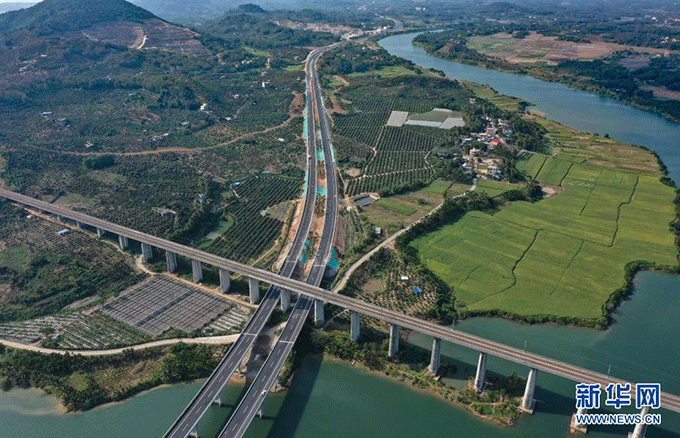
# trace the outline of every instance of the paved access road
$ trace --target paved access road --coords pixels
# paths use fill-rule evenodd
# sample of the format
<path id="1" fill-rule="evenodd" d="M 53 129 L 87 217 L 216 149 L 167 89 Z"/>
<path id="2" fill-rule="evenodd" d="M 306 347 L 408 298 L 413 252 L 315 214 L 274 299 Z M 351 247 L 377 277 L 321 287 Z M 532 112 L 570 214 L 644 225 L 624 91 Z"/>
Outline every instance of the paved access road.
<path id="1" fill-rule="evenodd" d="M 305 296 L 301 296 L 295 306 L 279 339 L 273 348 L 255 379 L 219 435 L 220 438 L 240 438 L 245 433 L 278 376 L 308 316 L 314 300 Z M 313 95 L 312 106 L 318 116 L 320 136 L 323 148 L 327 193 L 323 231 L 313 265 L 306 283 L 317 287 L 321 282 L 331 255 L 337 222 L 338 206 L 338 187 L 337 170 L 331 143 L 327 117 L 322 101 L 321 92 L 316 71 L 316 62 L 323 53 L 337 46 L 337 44 L 313 51 L 309 56 L 307 64 L 307 77 L 312 79 L 307 84 Z M 310 136 L 316 136 L 316 130 L 308 131 Z"/>

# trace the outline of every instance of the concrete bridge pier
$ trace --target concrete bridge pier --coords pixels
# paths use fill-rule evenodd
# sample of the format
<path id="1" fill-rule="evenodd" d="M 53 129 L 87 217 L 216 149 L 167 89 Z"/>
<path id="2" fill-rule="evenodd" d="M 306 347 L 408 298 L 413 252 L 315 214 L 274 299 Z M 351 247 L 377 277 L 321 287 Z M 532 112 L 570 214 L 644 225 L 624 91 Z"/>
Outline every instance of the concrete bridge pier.
<path id="1" fill-rule="evenodd" d="M 474 387 L 477 393 L 482 392 L 485 382 L 486 366 L 487 354 L 482 352 L 479 356 L 477 369 L 474 383 Z"/>
<path id="2" fill-rule="evenodd" d="M 390 335 L 388 353 L 388 357 L 393 358 L 395 357 L 398 351 L 399 346 L 400 334 L 400 327 L 395 324 L 390 324 Z"/>
<path id="3" fill-rule="evenodd" d="M 230 273 L 228 270 L 220 268 L 219 271 L 220 289 L 222 293 L 226 293 L 229 291 L 230 287 Z"/>
<path id="4" fill-rule="evenodd" d="M 105 234 L 105 230 L 97 227 L 96 229 L 98 237 L 101 238 Z"/>
<path id="5" fill-rule="evenodd" d="M 224 406 L 223 405 L 223 403 L 221 399 L 221 394 L 218 393 L 216 397 L 213 399 L 213 403 L 218 405 L 220 407 Z"/>
<path id="6" fill-rule="evenodd" d="M 290 307 L 291 295 L 290 291 L 286 289 L 282 289 L 280 293 L 280 307 L 281 311 L 285 313 L 286 312 L 288 311 Z"/>
<path id="7" fill-rule="evenodd" d="M 351 311 L 350 339 L 354 342 L 357 342 L 359 338 L 360 334 L 360 316 L 359 312 L 355 311 Z"/>
<path id="8" fill-rule="evenodd" d="M 431 374 L 436 375 L 438 370 L 440 366 L 441 348 L 441 339 L 435 337 L 433 340 L 431 356 L 431 361 L 428 369 Z"/>
<path id="9" fill-rule="evenodd" d="M 170 273 L 176 272 L 177 266 L 176 254 L 169 251 L 165 252 L 167 271 Z"/>
<path id="10" fill-rule="evenodd" d="M 588 413 L 588 409 L 584 408 L 578 408 L 576 413 L 572 415 L 570 423 L 570 433 L 576 433 L 587 434 L 587 424 L 576 423 L 576 415 L 583 415 Z"/>
<path id="11" fill-rule="evenodd" d="M 314 323 L 317 324 L 323 324 L 325 320 L 324 306 L 324 302 L 320 300 L 315 300 L 314 303 Z"/>
<path id="12" fill-rule="evenodd" d="M 128 237 L 121 235 L 118 236 L 119 244 L 120 248 L 123 250 L 127 249 L 129 245 Z"/>
<path id="13" fill-rule="evenodd" d="M 249 295 L 251 304 L 255 304 L 259 303 L 260 299 L 259 283 L 257 279 L 251 278 L 249 278 Z"/>
<path id="14" fill-rule="evenodd" d="M 524 411 L 528 413 L 533 414 L 535 402 L 534 395 L 536 379 L 537 369 L 531 368 L 528 376 L 525 390 L 523 398 L 521 404 L 520 408 Z"/>
<path id="15" fill-rule="evenodd" d="M 199 438 L 198 428 L 198 424 L 197 426 L 196 424 L 189 434 L 190 437 Z"/>
<path id="16" fill-rule="evenodd" d="M 203 274 L 202 269 L 201 262 L 197 260 L 192 260 L 192 268 L 193 280 L 196 284 L 197 283 L 201 282 L 203 278 Z"/>
<path id="17" fill-rule="evenodd" d="M 151 245 L 141 242 L 141 248 L 144 260 L 146 261 L 150 261 L 153 257 L 153 253 Z"/>
<path id="18" fill-rule="evenodd" d="M 77 227 L 80 228 L 84 228 L 85 225 L 82 223 L 78 221 L 75 221 Z"/>
<path id="19" fill-rule="evenodd" d="M 645 438 L 647 425 L 640 423 L 642 424 L 637 424 L 632 432 L 628 434 L 628 438 Z M 646 406 L 641 409 L 641 415 L 643 418 L 651 412 L 651 407 Z"/>

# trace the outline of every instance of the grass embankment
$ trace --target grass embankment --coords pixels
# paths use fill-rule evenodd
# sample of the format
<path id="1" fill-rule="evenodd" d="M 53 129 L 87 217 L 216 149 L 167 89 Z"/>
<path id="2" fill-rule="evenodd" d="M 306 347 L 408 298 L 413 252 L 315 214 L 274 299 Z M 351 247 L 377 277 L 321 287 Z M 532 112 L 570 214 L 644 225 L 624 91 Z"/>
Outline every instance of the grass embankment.
<path id="1" fill-rule="evenodd" d="M 303 358 L 309 354 L 324 354 L 347 361 L 356 361 L 372 370 L 429 392 L 448 401 L 466 408 L 477 415 L 504 425 L 512 425 L 519 415 L 518 407 L 526 381 L 515 374 L 509 377 L 489 376 L 484 392 L 478 394 L 472 389 L 457 390 L 436 379 L 428 370 L 429 352 L 409 345 L 402 344 L 396 358 L 390 359 L 387 354 L 389 340 L 384 333 L 363 327 L 361 340 L 355 343 L 350 340 L 347 330 L 315 331 L 304 329 L 292 355 L 282 373 L 283 381 L 288 380 L 294 371 L 301 363 Z M 456 372 L 456 365 L 448 363 L 442 363 L 439 370 L 439 375 L 452 374 Z"/>
<path id="2" fill-rule="evenodd" d="M 676 217 L 674 188 L 664 184 L 655 156 L 645 150 L 621 144 L 611 140 L 578 132 L 552 122 L 541 121 L 548 130 L 551 142 L 561 152 L 553 157 L 535 155 L 525 157 L 517 166 L 529 176 L 550 185 L 561 185 L 563 191 L 537 203 L 519 202 L 508 203 L 499 211 L 469 211 L 458 219 L 413 240 L 411 244 L 425 265 L 455 290 L 458 310 L 467 315 L 494 313 L 534 321 L 556 320 L 589 325 L 606 325 L 610 311 L 628 290 L 633 273 L 640 268 L 668 267 L 676 270 L 678 251 L 669 225 Z"/>
<path id="3" fill-rule="evenodd" d="M 167 347 L 135 351 L 129 350 L 117 355 L 90 357 L 52 354 L 48 355 L 22 350 L 6 349 L 0 345 L 0 379 L 3 391 L 15 386 L 40 388 L 57 397 L 68 411 L 86 410 L 105 403 L 123 400 L 135 394 L 162 384 L 191 380 L 208 376 L 229 346 L 188 345 L 182 343 Z"/>
<path id="4" fill-rule="evenodd" d="M 465 87 L 472 91 L 477 98 L 481 98 L 489 101 L 501 109 L 506 111 L 515 112 L 525 105 L 523 100 L 514 97 L 503 95 L 498 93 L 489 86 L 461 80 Z"/>

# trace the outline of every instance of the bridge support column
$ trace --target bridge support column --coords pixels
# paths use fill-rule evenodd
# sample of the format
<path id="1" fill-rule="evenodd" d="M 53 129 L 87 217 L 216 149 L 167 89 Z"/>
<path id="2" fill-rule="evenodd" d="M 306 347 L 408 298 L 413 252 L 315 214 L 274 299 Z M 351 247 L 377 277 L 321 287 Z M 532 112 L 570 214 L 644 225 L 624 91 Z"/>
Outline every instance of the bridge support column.
<path id="1" fill-rule="evenodd" d="M 357 342 L 359 338 L 360 332 L 360 314 L 356 311 L 351 311 L 350 337 L 353 342 Z"/>
<path id="2" fill-rule="evenodd" d="M 104 233 L 105 235 L 105 230 L 101 228 L 96 228 L 97 234 L 99 238 L 103 237 Z"/>
<path id="3" fill-rule="evenodd" d="M 393 358 L 395 357 L 398 351 L 399 346 L 400 334 L 400 327 L 395 324 L 390 324 L 390 335 L 388 353 L 388 357 Z"/>
<path id="4" fill-rule="evenodd" d="M 474 383 L 474 387 L 477 393 L 482 392 L 485 382 L 486 366 L 487 354 L 482 352 L 479 356 L 477 369 Z"/>
<path id="5" fill-rule="evenodd" d="M 281 311 L 285 313 L 286 312 L 288 311 L 290 307 L 291 295 L 290 291 L 286 289 L 282 289 L 280 293 L 280 307 Z"/>
<path id="6" fill-rule="evenodd" d="M 260 302 L 260 297 L 259 284 L 257 279 L 249 278 L 249 291 L 250 301 L 252 304 L 256 304 Z"/>
<path id="7" fill-rule="evenodd" d="M 219 271 L 220 289 L 222 293 L 226 293 L 229 291 L 230 285 L 230 273 L 228 270 L 220 268 Z"/>
<path id="8" fill-rule="evenodd" d="M 84 228 L 85 225 L 82 223 L 78 221 L 76 221 L 76 224 L 78 228 Z"/>
<path id="9" fill-rule="evenodd" d="M 176 271 L 177 267 L 177 265 L 176 254 L 172 252 L 168 251 L 165 252 L 167 271 L 171 273 Z"/>
<path id="10" fill-rule="evenodd" d="M 441 346 L 441 339 L 435 337 L 433 340 L 431 356 L 431 361 L 428 369 L 431 374 L 436 375 L 438 370 L 440 366 Z"/>
<path id="11" fill-rule="evenodd" d="M 150 261 L 153 257 L 153 253 L 151 245 L 141 242 L 141 248 L 144 260 L 146 261 Z"/>
<path id="12" fill-rule="evenodd" d="M 198 427 L 198 425 L 195 425 L 191 432 L 190 431 L 189 436 L 197 438 L 199 438 Z"/>
<path id="13" fill-rule="evenodd" d="M 197 283 L 201 282 L 203 278 L 203 274 L 202 269 L 201 262 L 197 260 L 192 260 L 192 268 L 193 280 L 196 284 Z"/>
<path id="14" fill-rule="evenodd" d="M 533 414 L 535 402 L 534 395 L 537 370 L 538 369 L 532 368 L 531 369 L 528 376 L 525 390 L 521 405 L 522 410 L 528 413 Z"/>
<path id="15" fill-rule="evenodd" d="M 119 244 L 120 248 L 123 250 L 127 249 L 129 245 L 128 239 L 126 236 L 120 235 L 118 236 Z"/>
<path id="16" fill-rule="evenodd" d="M 641 423 L 637 424 L 632 432 L 628 434 L 628 438 L 645 438 L 646 431 L 647 425 Z M 644 419 L 645 416 L 651 412 L 651 408 L 646 406 L 641 409 L 641 415 Z"/>
<path id="17" fill-rule="evenodd" d="M 223 405 L 221 398 L 221 394 L 218 393 L 218 394 L 213 401 L 213 403 L 218 405 L 218 406 L 222 407 Z"/>
<path id="18" fill-rule="evenodd" d="M 323 324 L 325 320 L 324 306 L 324 302 L 320 300 L 315 300 L 314 303 L 314 323 L 317 324 Z"/>
<path id="19" fill-rule="evenodd" d="M 588 409 L 584 408 L 578 408 L 576 413 L 572 415 L 570 423 L 570 433 L 576 433 L 587 434 L 587 424 L 576 423 L 576 415 L 583 415 L 588 413 Z"/>

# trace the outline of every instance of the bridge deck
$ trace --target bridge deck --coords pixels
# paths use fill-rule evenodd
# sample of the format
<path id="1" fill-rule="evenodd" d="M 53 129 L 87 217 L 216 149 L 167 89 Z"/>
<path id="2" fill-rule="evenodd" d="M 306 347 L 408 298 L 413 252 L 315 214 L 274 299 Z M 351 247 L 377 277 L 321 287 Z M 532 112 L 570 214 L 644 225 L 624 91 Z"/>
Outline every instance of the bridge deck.
<path id="1" fill-rule="evenodd" d="M 243 275 L 348 309 L 354 310 L 364 315 L 391 323 L 456 344 L 522 364 L 578 382 L 599 383 L 623 382 L 623 380 L 601 374 L 573 365 L 531 353 L 490 340 L 458 331 L 349 297 L 335 294 L 320 288 L 308 284 L 207 253 L 99 219 L 0 188 L 0 196 L 28 206 L 40 209 L 77 221 L 137 240 L 215 266 Z M 670 394 L 663 392 L 661 398 L 662 408 L 680 413 L 680 396 Z"/>

